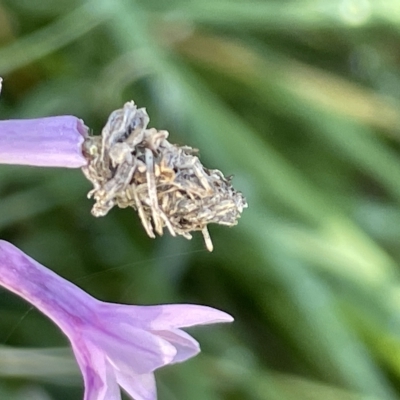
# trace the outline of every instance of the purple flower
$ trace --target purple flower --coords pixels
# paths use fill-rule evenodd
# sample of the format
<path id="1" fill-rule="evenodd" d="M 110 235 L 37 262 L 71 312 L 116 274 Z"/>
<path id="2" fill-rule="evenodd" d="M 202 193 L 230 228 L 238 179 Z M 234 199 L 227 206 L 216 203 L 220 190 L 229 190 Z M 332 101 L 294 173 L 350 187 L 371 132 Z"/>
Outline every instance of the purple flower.
<path id="1" fill-rule="evenodd" d="M 155 400 L 157 396 L 153 372 L 164 365 L 187 360 L 195 355 L 200 351 L 198 343 L 180 328 L 196 325 L 233 321 L 232 317 L 225 313 L 206 306 L 188 305 L 135 306 L 106 303 L 97 300 L 32 259 L 10 243 L 0 240 L 0 285 L 19 295 L 34 305 L 56 323 L 70 340 L 74 353 L 83 375 L 85 386 L 84 400 L 121 400 L 119 385 L 135 400 Z"/>

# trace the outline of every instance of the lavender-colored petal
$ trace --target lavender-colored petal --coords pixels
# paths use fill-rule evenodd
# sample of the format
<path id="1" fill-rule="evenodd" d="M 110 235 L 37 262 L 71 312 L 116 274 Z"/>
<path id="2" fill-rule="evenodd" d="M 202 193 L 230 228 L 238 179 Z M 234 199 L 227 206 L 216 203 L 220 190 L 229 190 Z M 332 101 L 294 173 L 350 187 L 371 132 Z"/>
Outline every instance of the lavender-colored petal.
<path id="1" fill-rule="evenodd" d="M 149 373 L 171 362 L 177 353 L 175 347 L 165 340 L 144 330 L 138 329 L 128 324 L 120 323 L 121 324 L 109 326 L 110 333 L 106 333 L 96 330 L 89 332 L 88 337 L 100 347 L 106 353 L 112 364 L 122 371 L 130 371 L 135 374 L 144 374 Z"/>
<path id="2" fill-rule="evenodd" d="M 182 362 L 197 355 L 200 351 L 199 343 L 188 334 L 178 329 L 174 329 L 176 330 L 153 331 L 153 333 L 158 335 L 172 344 L 176 348 L 177 352 L 174 358 L 170 363 L 175 363 Z"/>
<path id="3" fill-rule="evenodd" d="M 84 400 L 121 400 L 120 390 L 118 386 L 113 368 L 104 355 L 98 348 L 90 343 L 87 342 L 81 343 L 77 346 L 73 345 L 72 347 L 83 376 L 85 387 L 85 391 Z"/>
<path id="4" fill-rule="evenodd" d="M 136 375 L 129 374 L 118 371 L 116 371 L 117 381 L 120 386 L 133 398 L 136 400 L 157 400 L 156 384 L 154 374 Z"/>
<path id="5" fill-rule="evenodd" d="M 82 146 L 84 139 L 87 135 L 87 128 L 80 119 L 73 116 L 55 116 L 55 117 L 21 120 L 6 120 L 0 121 L 0 163 L 5 164 L 16 164 L 49 167 L 59 167 L 78 168 L 88 164 L 82 153 Z"/>
<path id="6" fill-rule="evenodd" d="M 144 329 L 157 330 L 163 330 L 173 328 L 179 328 L 216 323 L 233 322 L 233 317 L 226 313 L 210 307 L 198 305 L 180 304 L 149 306 L 131 306 L 103 303 L 104 308 L 109 308 L 109 313 L 124 319 Z"/>
<path id="7" fill-rule="evenodd" d="M 163 329 L 163 327 L 179 328 L 188 327 L 196 325 L 202 325 L 218 323 L 231 322 L 233 321 L 233 317 L 226 313 L 210 307 L 197 305 L 174 304 L 170 305 L 152 306 L 155 307 L 159 307 L 162 311 L 160 315 L 156 318 L 152 324 L 152 329 Z"/>

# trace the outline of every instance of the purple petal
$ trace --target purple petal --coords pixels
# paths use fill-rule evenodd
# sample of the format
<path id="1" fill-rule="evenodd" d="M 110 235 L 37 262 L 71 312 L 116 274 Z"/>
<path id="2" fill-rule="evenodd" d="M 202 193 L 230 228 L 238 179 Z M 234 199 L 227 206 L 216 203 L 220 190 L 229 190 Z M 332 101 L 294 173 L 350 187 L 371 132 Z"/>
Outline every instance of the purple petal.
<path id="1" fill-rule="evenodd" d="M 185 305 L 173 304 L 171 305 L 152 306 L 162 309 L 162 313 L 157 318 L 153 327 L 157 329 L 154 325 L 161 327 L 164 326 L 169 326 L 172 328 L 178 328 L 218 323 L 231 322 L 234 320 L 232 316 L 224 312 L 207 306 L 193 305 Z"/>
<path id="2" fill-rule="evenodd" d="M 57 116 L 51 117 L 26 120 L 6 120 L 0 121 L 0 163 L 7 164 L 18 164 L 36 166 L 78 168 L 88 164 L 82 153 L 82 146 L 84 139 L 87 135 L 87 128 L 80 119 L 73 116 Z"/>
<path id="3" fill-rule="evenodd" d="M 79 343 L 72 343 L 72 347 L 76 358 L 81 370 L 84 379 L 85 389 L 84 400 L 121 400 L 120 390 L 118 386 L 114 370 L 101 351 L 95 346 L 86 341 Z"/>
<path id="4" fill-rule="evenodd" d="M 210 307 L 187 304 L 166 304 L 168 305 L 140 307 L 140 310 L 134 310 L 140 314 L 141 314 L 142 318 L 151 319 L 153 320 L 149 321 L 149 328 L 153 330 L 160 330 L 172 328 L 183 328 L 196 325 L 214 324 L 220 322 L 232 322 L 233 318 L 228 314 Z"/>
<path id="5" fill-rule="evenodd" d="M 136 400 L 157 400 L 156 382 L 153 374 L 138 375 L 134 375 L 117 371 L 116 372 L 117 380 L 119 385 L 133 398 Z"/>
<path id="6" fill-rule="evenodd" d="M 131 326 L 125 323 L 120 322 L 119 324 L 108 328 L 109 332 L 101 332 L 96 329 L 86 335 L 106 353 L 108 358 L 112 364 L 122 371 L 130 371 L 136 375 L 146 374 L 152 372 L 156 369 L 170 363 L 174 358 L 176 354 L 176 348 L 167 341 L 151 333 Z M 115 331 L 110 333 L 114 327 Z"/>
<path id="7" fill-rule="evenodd" d="M 217 323 L 232 322 L 233 318 L 229 314 L 210 307 L 195 305 L 179 304 L 152 306 L 131 306 L 111 304 L 104 303 L 103 306 L 115 315 L 118 314 L 120 318 L 125 319 L 135 325 L 144 329 L 157 330 L 164 330 L 174 328 L 190 327 L 191 326 Z"/>
<path id="8" fill-rule="evenodd" d="M 177 330 L 156 331 L 152 331 L 153 333 L 158 335 L 172 344 L 177 350 L 177 354 L 171 362 L 172 363 L 182 362 L 197 355 L 200 351 L 199 343 L 188 334 L 180 330 L 176 329 Z"/>

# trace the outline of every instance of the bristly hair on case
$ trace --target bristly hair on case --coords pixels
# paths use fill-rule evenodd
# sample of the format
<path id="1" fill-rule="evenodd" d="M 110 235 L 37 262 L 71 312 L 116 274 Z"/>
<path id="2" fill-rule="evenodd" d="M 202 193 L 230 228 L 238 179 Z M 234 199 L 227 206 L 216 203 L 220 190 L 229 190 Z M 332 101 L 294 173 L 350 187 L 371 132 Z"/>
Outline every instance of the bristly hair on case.
<path id="1" fill-rule="evenodd" d="M 93 184 L 93 188 L 87 196 L 96 200 L 91 213 L 97 217 L 106 215 L 115 205 L 122 208 L 131 207 L 136 210 L 147 233 L 151 238 L 155 238 L 155 233 L 162 235 L 165 226 L 172 236 L 181 235 L 188 239 L 192 238 L 190 231 L 202 231 L 207 249 L 212 252 L 213 246 L 207 227 L 210 222 L 228 226 L 234 226 L 247 204 L 243 194 L 232 187 L 230 178 L 226 178 L 220 170 L 204 168 L 197 155 L 198 151 L 188 146 L 179 146 L 168 142 L 168 131 L 148 128 L 149 118 L 144 108 L 139 108 L 131 101 L 110 115 L 101 135 L 87 137 L 83 146 L 83 152 L 88 161 L 88 165 L 82 168 L 85 175 Z"/>

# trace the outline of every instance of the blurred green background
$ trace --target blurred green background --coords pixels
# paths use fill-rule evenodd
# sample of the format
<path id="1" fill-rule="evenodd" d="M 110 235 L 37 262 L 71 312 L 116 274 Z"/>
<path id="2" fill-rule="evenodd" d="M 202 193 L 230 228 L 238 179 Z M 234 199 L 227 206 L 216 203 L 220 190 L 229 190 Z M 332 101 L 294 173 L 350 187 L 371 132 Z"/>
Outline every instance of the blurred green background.
<path id="1" fill-rule="evenodd" d="M 90 186 L 80 171 L 0 166 L 0 237 L 14 243 L 30 255 L 102 300 L 138 304 L 185 302 L 205 304 L 226 310 L 237 318 L 235 324 L 192 329 L 191 333 L 202 343 L 202 355 L 184 364 L 168 367 L 157 372 L 159 400 L 334 400 L 400 399 L 400 0 L 169 0 L 1 0 L 0 5 L 0 75 L 5 79 L 0 101 L 0 118 L 28 118 L 71 113 L 81 118 L 95 132 L 99 132 L 111 112 L 130 99 L 147 108 L 152 126 L 170 131 L 170 141 L 199 148 L 204 165 L 234 175 L 233 185 L 244 193 L 250 205 L 235 228 L 210 226 L 215 249 L 211 254 L 205 250 L 200 233 L 192 241 L 166 236 L 149 240 L 133 210 L 113 210 L 107 217 L 96 219 L 89 214 L 93 202 L 85 198 Z M 2 290 L 0 296 L 0 399 L 69 400 L 82 398 L 81 377 L 63 336 L 51 322 L 19 298 Z"/>

